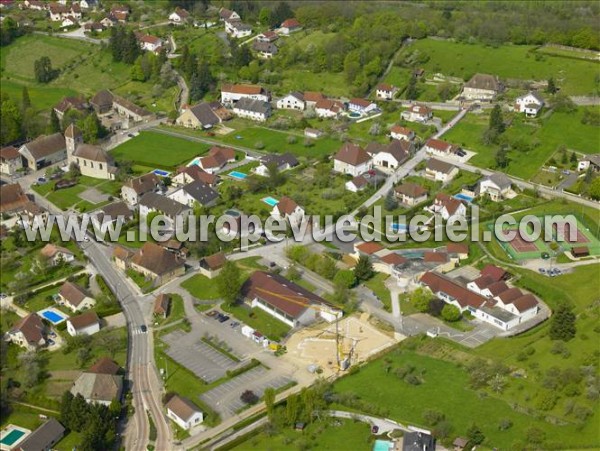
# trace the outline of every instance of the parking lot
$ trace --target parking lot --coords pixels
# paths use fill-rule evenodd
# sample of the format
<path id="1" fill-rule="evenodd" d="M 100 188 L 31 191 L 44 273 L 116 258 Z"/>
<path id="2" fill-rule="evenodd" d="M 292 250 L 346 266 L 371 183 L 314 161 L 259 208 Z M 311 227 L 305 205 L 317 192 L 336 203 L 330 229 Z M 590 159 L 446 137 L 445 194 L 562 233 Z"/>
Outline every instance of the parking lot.
<path id="1" fill-rule="evenodd" d="M 175 331 L 161 338 L 169 347 L 166 352 L 173 359 L 180 364 L 186 367 L 204 381 L 210 383 L 224 376 L 227 371 L 243 365 L 243 363 L 236 362 L 207 344 L 201 341 L 199 337 L 195 335 L 186 333 L 180 330 Z"/>
<path id="2" fill-rule="evenodd" d="M 241 394 L 246 390 L 251 390 L 260 398 L 263 394 L 265 389 L 269 387 L 276 389 L 285 386 L 291 382 L 292 378 L 268 369 L 262 366 L 258 366 L 228 381 L 201 395 L 200 399 L 208 404 L 219 413 L 222 419 L 231 417 L 245 405 L 240 398 Z"/>

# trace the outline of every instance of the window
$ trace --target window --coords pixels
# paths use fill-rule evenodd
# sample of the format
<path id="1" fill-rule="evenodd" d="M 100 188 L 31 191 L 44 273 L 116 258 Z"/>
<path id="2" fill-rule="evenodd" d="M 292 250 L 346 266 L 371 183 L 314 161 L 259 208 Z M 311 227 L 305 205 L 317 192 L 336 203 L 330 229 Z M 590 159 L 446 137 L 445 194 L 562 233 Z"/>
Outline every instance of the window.
<path id="1" fill-rule="evenodd" d="M 102 170 L 103 170 L 103 166 L 102 163 L 99 163 L 99 169 Z"/>
<path id="2" fill-rule="evenodd" d="M 87 166 L 87 160 L 84 160 L 84 166 Z"/>

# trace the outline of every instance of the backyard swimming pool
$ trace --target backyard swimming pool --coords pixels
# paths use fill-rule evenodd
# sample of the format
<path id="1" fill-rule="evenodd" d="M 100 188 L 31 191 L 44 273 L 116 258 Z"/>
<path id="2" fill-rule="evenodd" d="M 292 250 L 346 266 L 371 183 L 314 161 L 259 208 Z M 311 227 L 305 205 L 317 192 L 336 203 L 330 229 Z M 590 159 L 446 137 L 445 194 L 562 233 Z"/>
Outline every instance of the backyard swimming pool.
<path id="1" fill-rule="evenodd" d="M 28 429 L 23 428 L 13 425 L 9 425 L 1 432 L 0 445 L 0 449 L 5 450 L 14 448 L 16 444 L 24 439 L 30 432 Z"/>
<path id="2" fill-rule="evenodd" d="M 170 175 L 170 172 L 164 170 L 158 169 L 154 169 L 152 172 L 158 176 L 162 177 L 166 177 Z"/>
<path id="3" fill-rule="evenodd" d="M 237 171 L 233 171 L 228 174 L 228 175 L 233 178 L 240 180 L 245 180 L 243 179 L 247 178 L 247 174 Z"/>
<path id="4" fill-rule="evenodd" d="M 348 115 L 348 117 L 356 119 L 356 118 L 360 118 L 362 115 L 360 113 L 354 112 L 350 112 Z"/>
<path id="5" fill-rule="evenodd" d="M 279 201 L 269 196 L 270 197 L 263 198 L 262 201 L 272 207 L 273 207 L 278 204 Z"/>
<path id="6" fill-rule="evenodd" d="M 199 165 L 199 160 L 200 162 L 201 157 L 195 157 L 191 162 L 187 164 L 188 167 L 194 165 Z"/>
<path id="7" fill-rule="evenodd" d="M 473 201 L 473 197 L 460 193 L 453 196 L 457 199 L 470 203 Z"/>
<path id="8" fill-rule="evenodd" d="M 424 251 L 407 251 L 403 252 L 399 252 L 404 257 L 408 259 L 423 259 L 424 255 Z"/>
<path id="9" fill-rule="evenodd" d="M 406 232 L 408 229 L 406 225 L 407 224 L 403 224 L 393 223 L 390 228 L 393 232 Z"/>
<path id="10" fill-rule="evenodd" d="M 38 312 L 38 314 L 55 325 L 65 321 L 68 317 L 64 314 L 56 309 L 52 308 L 48 308 Z"/>

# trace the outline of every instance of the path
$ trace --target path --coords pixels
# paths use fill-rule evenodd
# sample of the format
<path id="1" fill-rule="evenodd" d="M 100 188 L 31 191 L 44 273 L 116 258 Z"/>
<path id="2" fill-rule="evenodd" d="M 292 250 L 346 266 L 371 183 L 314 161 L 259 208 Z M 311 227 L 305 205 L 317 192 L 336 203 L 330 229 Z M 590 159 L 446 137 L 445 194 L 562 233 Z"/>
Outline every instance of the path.
<path id="1" fill-rule="evenodd" d="M 407 40 L 402 41 L 400 46 L 393 55 L 390 60 L 386 68 L 383 73 L 379 78 L 370 92 L 367 97 L 372 97 L 376 93 L 377 85 L 383 82 L 391 70 L 397 57 L 404 47 L 407 41 Z"/>
<path id="2" fill-rule="evenodd" d="M 35 31 L 32 33 L 54 37 L 78 40 L 86 42 L 93 44 L 99 45 L 105 42 L 105 43 L 109 41 L 107 38 L 101 39 L 92 38 L 87 36 L 83 33 L 83 26 L 82 28 L 66 33 L 51 33 L 39 31 Z"/>
<path id="3" fill-rule="evenodd" d="M 24 406 L 44 412 L 60 415 L 60 412 L 58 411 L 42 407 L 41 407 L 31 404 L 18 401 L 11 401 L 11 403 L 12 403 Z"/>

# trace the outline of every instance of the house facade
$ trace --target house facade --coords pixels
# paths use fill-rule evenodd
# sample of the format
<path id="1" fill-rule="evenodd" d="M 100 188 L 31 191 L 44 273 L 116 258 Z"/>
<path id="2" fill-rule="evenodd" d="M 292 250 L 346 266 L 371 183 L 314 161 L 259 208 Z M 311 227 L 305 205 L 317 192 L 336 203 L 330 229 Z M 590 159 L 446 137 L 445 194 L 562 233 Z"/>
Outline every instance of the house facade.
<path id="1" fill-rule="evenodd" d="M 349 111 L 361 114 L 368 114 L 378 109 L 377 104 L 368 100 L 360 98 L 354 98 L 349 101 L 348 106 Z"/>
<path id="2" fill-rule="evenodd" d="M 135 271 L 154 281 L 155 286 L 164 284 L 185 273 L 185 267 L 183 259 L 173 253 L 154 243 L 150 242 L 146 242 L 133 256 L 129 263 L 130 267 Z"/>
<path id="3" fill-rule="evenodd" d="M 59 132 L 51 135 L 41 136 L 36 139 L 21 146 L 19 152 L 27 163 L 27 167 L 34 171 L 58 162 L 64 161 L 67 157 L 65 137 Z"/>
<path id="4" fill-rule="evenodd" d="M 12 327 L 7 334 L 7 340 L 30 351 L 35 351 L 46 344 L 46 329 L 40 317 L 35 313 L 31 313 L 23 318 Z"/>
<path id="5" fill-rule="evenodd" d="M 431 158 L 427 160 L 425 171 L 425 177 L 433 180 L 438 181 L 445 183 L 453 179 L 457 175 L 459 171 L 457 167 L 453 165 L 434 158 Z"/>
<path id="6" fill-rule="evenodd" d="M 188 184 L 168 195 L 168 197 L 173 200 L 189 207 L 192 208 L 196 205 L 208 207 L 212 206 L 219 200 L 219 194 L 207 184 L 199 180 Z"/>
<path id="7" fill-rule="evenodd" d="M 207 129 L 217 125 L 223 120 L 214 112 L 210 104 L 205 102 L 203 102 L 193 106 L 187 106 L 176 120 L 176 125 L 188 128 L 203 129 Z"/>
<path id="8" fill-rule="evenodd" d="M 67 331 L 71 336 L 92 335 L 100 331 L 100 320 L 96 313 L 92 311 L 76 316 L 72 317 L 67 320 Z"/>
<path id="9" fill-rule="evenodd" d="M 344 144 L 334 157 L 334 171 L 343 174 L 349 174 L 355 177 L 362 174 L 367 171 L 372 167 L 372 160 L 368 153 L 358 145 L 349 142 Z"/>
<path id="10" fill-rule="evenodd" d="M 497 76 L 477 73 L 464 85 L 461 96 L 466 100 L 473 101 L 492 101 L 501 92 L 503 88 Z"/>
<path id="11" fill-rule="evenodd" d="M 390 130 L 390 138 L 400 140 L 412 141 L 416 136 L 414 132 L 408 128 L 397 125 L 394 125 Z"/>
<path id="12" fill-rule="evenodd" d="M 433 118 L 433 112 L 428 106 L 417 104 L 415 104 L 410 106 L 407 110 L 404 110 L 401 114 L 401 119 L 405 120 L 409 122 L 427 122 Z"/>
<path id="13" fill-rule="evenodd" d="M 74 312 L 79 312 L 93 307 L 97 303 L 86 290 L 71 282 L 67 281 L 62 286 L 58 294 L 58 303 L 65 306 Z"/>
<path id="14" fill-rule="evenodd" d="M 504 174 L 498 172 L 484 178 L 479 184 L 479 194 L 482 195 L 487 194 L 490 198 L 492 200 L 496 202 L 500 201 L 506 198 L 511 191 L 512 181 Z"/>
<path id="15" fill-rule="evenodd" d="M 406 182 L 402 184 L 395 187 L 394 190 L 395 195 L 399 202 L 403 204 L 411 207 L 419 204 L 427 200 L 428 192 L 425 188 L 420 185 L 410 182 Z"/>
<path id="16" fill-rule="evenodd" d="M 197 406 L 188 399 L 181 397 L 178 395 L 173 395 L 171 399 L 165 405 L 167 417 L 174 421 L 178 426 L 185 430 L 188 430 L 197 425 L 203 423 L 203 414 Z"/>
<path id="17" fill-rule="evenodd" d="M 141 197 L 147 193 L 162 191 L 162 183 L 157 175 L 153 173 L 149 173 L 129 180 L 121 187 L 121 197 L 130 205 L 137 205 Z"/>
<path id="18" fill-rule="evenodd" d="M 284 196 L 279 201 L 273 208 L 271 215 L 274 219 L 286 220 L 292 226 L 298 226 L 304 220 L 305 213 L 304 209 L 297 204 L 294 200 L 288 197 Z"/>
<path id="19" fill-rule="evenodd" d="M 300 92 L 292 92 L 277 101 L 276 105 L 278 109 L 290 109 L 295 110 L 302 111 L 306 108 L 306 104 L 304 100 L 304 95 Z"/>
<path id="20" fill-rule="evenodd" d="M 23 168 L 23 160 L 21 155 L 16 147 L 11 146 L 7 146 L 0 149 L 0 173 L 7 175 L 14 175 Z"/>
<path id="21" fill-rule="evenodd" d="M 271 106 L 269 102 L 247 98 L 243 98 L 236 102 L 233 109 L 233 112 L 236 116 L 264 123 L 271 114 Z"/>
<path id="22" fill-rule="evenodd" d="M 514 107 L 516 111 L 523 113 L 528 117 L 536 117 L 544 105 L 544 101 L 542 97 L 537 93 L 533 92 L 529 92 L 522 96 L 518 97 L 515 101 L 515 105 Z"/>
<path id="23" fill-rule="evenodd" d="M 388 84 L 383 83 L 376 86 L 376 97 L 380 99 L 387 100 L 391 100 L 393 99 L 396 92 L 397 92 L 397 88 L 393 86 Z"/>

